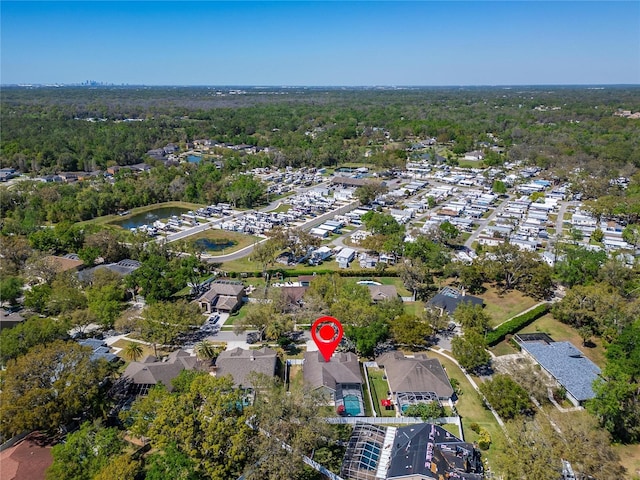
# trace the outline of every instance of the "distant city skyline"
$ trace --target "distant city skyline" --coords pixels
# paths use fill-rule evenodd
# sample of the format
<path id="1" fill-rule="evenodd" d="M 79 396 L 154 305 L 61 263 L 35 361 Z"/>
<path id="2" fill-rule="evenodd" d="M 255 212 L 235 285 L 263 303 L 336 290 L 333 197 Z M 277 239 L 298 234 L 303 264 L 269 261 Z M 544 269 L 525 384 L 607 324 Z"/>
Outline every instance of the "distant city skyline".
<path id="1" fill-rule="evenodd" d="M 377 86 L 572 85 L 640 84 L 640 1 L 592 1 L 570 2 L 536 1 L 366 2 L 245 2 L 101 1 L 41 2 L 3 0 L 0 4 L 0 83 L 5 84 L 78 84 L 89 80 L 116 85 Z"/>

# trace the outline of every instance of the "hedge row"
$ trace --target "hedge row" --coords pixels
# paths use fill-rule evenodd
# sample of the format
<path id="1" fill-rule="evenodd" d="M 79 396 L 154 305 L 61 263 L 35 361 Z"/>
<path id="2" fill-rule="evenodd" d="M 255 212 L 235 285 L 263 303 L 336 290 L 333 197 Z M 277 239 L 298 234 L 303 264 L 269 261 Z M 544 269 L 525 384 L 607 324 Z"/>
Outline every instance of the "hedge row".
<path id="1" fill-rule="evenodd" d="M 550 305 L 545 303 L 536 307 L 533 309 L 502 324 L 487 334 L 486 339 L 489 346 L 493 346 L 502 341 L 507 335 L 516 333 L 521 329 L 547 313 L 550 309 Z"/>

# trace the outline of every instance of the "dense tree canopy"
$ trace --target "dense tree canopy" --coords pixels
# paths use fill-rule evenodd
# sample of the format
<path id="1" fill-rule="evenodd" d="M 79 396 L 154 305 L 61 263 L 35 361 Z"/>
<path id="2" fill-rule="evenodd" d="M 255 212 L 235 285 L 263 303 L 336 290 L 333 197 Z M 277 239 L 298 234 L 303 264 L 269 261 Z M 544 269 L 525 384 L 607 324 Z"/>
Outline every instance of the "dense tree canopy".
<path id="1" fill-rule="evenodd" d="M 101 362 L 91 361 L 92 350 L 74 343 L 57 340 L 46 345 L 37 345 L 15 360 L 10 360 L 2 376 L 2 390 L 0 394 L 0 423 L 3 433 L 11 435 L 27 430 L 40 429 L 51 432 L 81 413 L 89 410 L 100 395 L 100 385 L 107 375 L 106 365 Z"/>
<path id="2" fill-rule="evenodd" d="M 250 440 L 256 433 L 245 424 L 247 418 L 242 409 L 242 393 L 234 388 L 232 382 L 227 378 L 217 378 L 203 373 L 192 377 L 183 390 L 170 393 L 161 387 L 153 388 L 148 396 L 139 398 L 124 416 L 133 434 L 147 436 L 155 447 L 165 451 L 164 456 L 155 460 L 158 464 L 154 471 L 162 469 L 177 470 L 190 474 L 193 464 L 199 478 L 218 480 L 238 477 L 242 472 L 250 453 Z M 182 455 L 188 457 L 188 462 Z"/>

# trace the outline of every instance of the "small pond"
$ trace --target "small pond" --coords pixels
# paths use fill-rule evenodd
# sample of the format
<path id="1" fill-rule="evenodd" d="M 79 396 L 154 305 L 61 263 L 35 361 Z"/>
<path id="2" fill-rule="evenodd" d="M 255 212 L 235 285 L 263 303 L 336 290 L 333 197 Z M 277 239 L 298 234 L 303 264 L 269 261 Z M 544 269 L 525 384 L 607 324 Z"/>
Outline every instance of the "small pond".
<path id="1" fill-rule="evenodd" d="M 151 225 L 157 220 L 165 220 L 173 216 L 179 216 L 183 213 L 185 213 L 190 210 L 185 208 L 175 207 L 161 207 L 149 211 L 133 215 L 125 219 L 112 222 L 112 224 L 120 226 L 125 229 L 136 228 L 143 225 Z"/>
<path id="2" fill-rule="evenodd" d="M 215 240 L 204 238 L 202 238 L 195 241 L 194 244 L 198 247 L 208 251 L 222 251 L 228 248 L 232 247 L 238 243 L 232 240 L 224 239 L 219 239 Z"/>

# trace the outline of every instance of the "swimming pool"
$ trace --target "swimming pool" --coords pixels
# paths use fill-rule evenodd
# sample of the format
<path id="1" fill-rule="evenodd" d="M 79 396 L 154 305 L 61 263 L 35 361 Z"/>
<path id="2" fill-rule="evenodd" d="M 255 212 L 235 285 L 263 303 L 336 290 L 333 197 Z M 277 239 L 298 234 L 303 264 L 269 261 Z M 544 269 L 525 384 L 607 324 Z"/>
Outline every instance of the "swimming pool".
<path id="1" fill-rule="evenodd" d="M 357 284 L 362 285 L 381 285 L 381 283 L 379 282 L 368 280 L 364 280 L 362 281 L 358 281 Z"/>
<path id="2" fill-rule="evenodd" d="M 355 395 L 348 395 L 343 398 L 345 412 L 350 416 L 357 416 L 361 414 L 360 403 L 360 399 Z"/>

